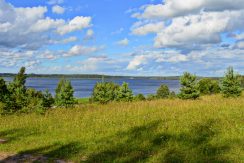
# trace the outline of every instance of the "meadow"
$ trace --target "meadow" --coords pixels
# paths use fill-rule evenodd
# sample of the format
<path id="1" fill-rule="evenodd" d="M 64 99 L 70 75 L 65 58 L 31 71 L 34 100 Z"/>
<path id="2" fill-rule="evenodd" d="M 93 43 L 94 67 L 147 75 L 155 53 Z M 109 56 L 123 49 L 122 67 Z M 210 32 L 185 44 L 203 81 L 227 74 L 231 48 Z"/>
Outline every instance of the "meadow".
<path id="1" fill-rule="evenodd" d="M 85 100 L 80 100 L 80 104 L 74 108 L 62 109 L 50 109 L 43 115 L 34 113 L 28 114 L 19 114 L 0 116 L 0 138 L 8 140 L 5 144 L 0 144 L 0 155 L 7 154 L 12 155 L 12 157 L 24 154 L 30 154 L 34 156 L 46 156 L 50 162 L 56 159 L 78 162 L 148 162 L 159 163 L 164 162 L 168 163 L 173 162 L 186 162 L 190 163 L 201 162 L 244 162 L 244 96 L 237 98 L 224 98 L 220 95 L 214 95 L 210 96 L 203 96 L 196 100 L 164 99 L 151 101 L 129 102 L 113 102 L 106 105 L 96 104 L 90 104 Z"/>

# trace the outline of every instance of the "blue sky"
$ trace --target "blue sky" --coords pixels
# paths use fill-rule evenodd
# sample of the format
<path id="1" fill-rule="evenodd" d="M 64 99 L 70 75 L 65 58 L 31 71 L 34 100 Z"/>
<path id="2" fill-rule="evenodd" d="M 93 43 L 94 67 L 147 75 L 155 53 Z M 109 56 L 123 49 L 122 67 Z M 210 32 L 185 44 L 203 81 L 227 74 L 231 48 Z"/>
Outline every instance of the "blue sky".
<path id="1" fill-rule="evenodd" d="M 51 0 L 47 1 L 39 0 L 32 1 L 24 0 L 0 0 L 0 72 L 17 72 L 20 66 L 27 66 L 27 73 L 44 73 L 88 74 L 128 75 L 165 76 L 179 75 L 186 71 L 204 76 L 222 76 L 228 66 L 233 66 L 239 73 L 244 74 L 244 6 L 241 0 L 227 0 L 223 2 L 222 0 L 188 0 L 183 2 L 180 0 L 136 0 L 132 1 L 126 0 L 85 0 L 81 1 L 71 0 Z"/>

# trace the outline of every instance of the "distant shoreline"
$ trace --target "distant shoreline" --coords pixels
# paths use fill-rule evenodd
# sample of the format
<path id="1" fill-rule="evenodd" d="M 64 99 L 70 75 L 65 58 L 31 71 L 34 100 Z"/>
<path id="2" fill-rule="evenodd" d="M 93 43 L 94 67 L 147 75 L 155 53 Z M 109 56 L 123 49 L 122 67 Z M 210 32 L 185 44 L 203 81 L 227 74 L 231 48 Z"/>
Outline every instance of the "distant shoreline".
<path id="1" fill-rule="evenodd" d="M 163 80 L 179 80 L 180 78 L 180 76 L 116 76 L 108 75 L 90 74 L 27 74 L 27 77 L 36 78 L 70 78 L 87 79 L 103 79 L 101 78 L 110 79 L 146 79 Z M 17 74 L 11 73 L 0 73 L 0 77 L 13 77 Z M 208 78 L 216 79 L 221 79 L 221 77 L 205 77 Z M 200 76 L 196 78 L 202 79 L 200 78 L 206 78 Z"/>

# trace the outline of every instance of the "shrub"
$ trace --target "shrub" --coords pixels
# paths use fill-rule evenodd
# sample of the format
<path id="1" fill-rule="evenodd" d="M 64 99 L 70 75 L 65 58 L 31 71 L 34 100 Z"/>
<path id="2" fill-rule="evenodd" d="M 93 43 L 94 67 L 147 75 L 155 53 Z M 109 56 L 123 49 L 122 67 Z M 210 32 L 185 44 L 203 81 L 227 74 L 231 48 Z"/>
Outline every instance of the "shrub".
<path id="1" fill-rule="evenodd" d="M 149 96 L 148 94 L 146 99 L 149 101 L 151 101 L 157 99 L 157 96 L 153 94 L 149 94 Z"/>
<path id="2" fill-rule="evenodd" d="M 240 75 L 236 74 L 234 71 L 233 67 L 229 67 L 222 82 L 222 93 L 224 97 L 237 97 L 241 95 L 242 90 L 241 88 Z"/>
<path id="3" fill-rule="evenodd" d="M 43 94 L 42 103 L 43 107 L 48 108 L 50 108 L 54 103 L 55 102 L 54 99 L 51 94 L 48 90 L 45 90 Z"/>
<path id="4" fill-rule="evenodd" d="M 26 113 L 35 112 L 39 109 L 41 108 L 43 111 L 42 100 L 43 96 L 41 91 L 36 91 L 35 89 L 31 88 L 27 89 L 26 90 L 26 105 L 22 106 L 22 107 L 18 112 Z"/>
<path id="5" fill-rule="evenodd" d="M 175 92 L 173 91 L 171 92 L 170 93 L 169 98 L 172 98 L 170 99 L 175 98 L 177 97 L 177 96 Z"/>
<path id="6" fill-rule="evenodd" d="M 180 79 L 181 86 L 180 91 L 179 98 L 184 99 L 196 99 L 198 98 L 200 93 L 199 92 L 197 88 L 196 77 L 196 76 L 191 74 L 187 72 L 185 72 L 183 76 Z"/>
<path id="7" fill-rule="evenodd" d="M 215 94 L 220 92 L 220 87 L 218 81 L 207 78 L 205 78 L 201 79 L 198 83 L 198 89 L 200 93 L 204 95 Z"/>
<path id="8" fill-rule="evenodd" d="M 9 93 L 7 87 L 6 83 L 5 83 L 4 79 L 0 78 L 0 102 L 5 102 L 5 100 Z"/>
<path id="9" fill-rule="evenodd" d="M 119 88 L 116 94 L 116 101 L 120 101 L 129 102 L 133 100 L 133 95 L 132 91 L 129 87 L 128 83 L 126 83 L 124 82 Z"/>
<path id="10" fill-rule="evenodd" d="M 240 78 L 241 82 L 241 86 L 243 90 L 244 88 L 244 76 L 241 76 L 241 80 Z"/>
<path id="11" fill-rule="evenodd" d="M 21 110 L 22 108 L 27 106 L 27 100 L 26 89 L 25 85 L 26 79 L 27 78 L 25 74 L 25 67 L 22 67 L 16 76 L 14 77 L 13 82 L 11 82 L 8 86 L 9 95 L 6 99 L 6 106 L 7 110 L 11 112 L 15 112 Z"/>
<path id="12" fill-rule="evenodd" d="M 0 115 L 4 113 L 5 111 L 5 104 L 2 102 L 0 102 Z"/>
<path id="13" fill-rule="evenodd" d="M 142 94 L 137 94 L 134 98 L 135 101 L 145 101 L 146 99 L 144 95 Z"/>
<path id="14" fill-rule="evenodd" d="M 56 93 L 55 98 L 55 102 L 57 106 L 66 107 L 66 108 L 75 104 L 75 100 L 73 96 L 74 91 L 70 81 L 65 79 L 61 79 L 57 86 L 56 90 L 55 91 Z"/>
<path id="15" fill-rule="evenodd" d="M 168 98 L 170 94 L 170 91 L 167 85 L 162 85 L 158 88 L 157 92 L 156 96 L 158 97 L 156 98 Z"/>
<path id="16" fill-rule="evenodd" d="M 97 83 L 94 87 L 91 99 L 91 101 L 96 102 L 98 102 L 102 104 L 105 104 L 114 100 L 115 100 L 117 92 L 119 89 L 119 85 L 116 84 L 112 82 L 104 82 L 100 83 Z"/>

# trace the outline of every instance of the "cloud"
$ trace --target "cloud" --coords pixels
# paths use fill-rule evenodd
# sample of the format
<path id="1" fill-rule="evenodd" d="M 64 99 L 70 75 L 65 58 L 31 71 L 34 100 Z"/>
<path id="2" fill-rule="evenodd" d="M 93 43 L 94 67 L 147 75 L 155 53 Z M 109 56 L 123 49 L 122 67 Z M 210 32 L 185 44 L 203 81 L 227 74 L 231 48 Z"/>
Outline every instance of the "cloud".
<path id="1" fill-rule="evenodd" d="M 128 70 L 134 70 L 139 68 L 139 66 L 143 65 L 141 64 L 146 64 L 148 59 L 149 59 L 149 56 L 141 55 L 137 55 L 139 56 L 135 56 L 132 61 L 130 61 L 129 65 L 127 67 Z"/>
<path id="2" fill-rule="evenodd" d="M 244 7 L 243 0 L 234 0 L 236 1 L 230 0 L 184 0 L 186 1 L 178 0 L 165 0 L 164 4 L 150 5 L 146 6 L 142 14 L 138 13 L 137 12 L 136 17 L 146 19 L 164 19 L 176 17 L 181 16 L 187 16 L 187 15 L 196 13 L 202 10 L 207 11 L 215 11 L 234 10 L 243 9 Z"/>
<path id="3" fill-rule="evenodd" d="M 129 41 L 126 37 L 125 39 L 118 41 L 117 44 L 123 46 L 127 46 L 129 43 Z"/>
<path id="4" fill-rule="evenodd" d="M 155 40 L 155 47 L 163 47 L 182 46 L 192 44 L 213 44 L 222 42 L 221 35 L 222 32 L 230 32 L 233 30 L 237 30 L 243 28 L 244 22 L 240 20 L 244 17 L 244 11 L 225 11 L 223 12 L 204 12 L 198 15 L 193 15 L 185 17 L 180 17 L 173 19 L 171 24 L 163 30 L 157 33 Z"/>
<path id="5" fill-rule="evenodd" d="M 84 29 L 85 28 L 87 28 L 91 26 L 91 17 L 76 16 L 76 17 L 69 21 L 68 24 L 67 24 L 63 26 L 59 26 L 61 27 L 57 28 L 57 32 L 61 35 L 62 35 L 72 32 Z"/>
<path id="6" fill-rule="evenodd" d="M 52 12 L 56 14 L 63 14 L 65 12 L 65 8 L 62 7 L 58 5 L 56 5 L 52 7 Z"/>
<path id="7" fill-rule="evenodd" d="M 148 50 L 140 51 L 133 53 L 132 58 L 129 62 L 126 69 L 135 73 L 145 74 L 152 75 L 152 74 L 159 75 L 181 75 L 185 71 L 193 73 L 197 73 L 198 75 L 211 76 L 222 76 L 226 67 L 233 66 L 239 73 L 243 69 L 242 64 L 244 57 L 243 52 L 244 54 L 244 49 L 237 49 L 227 48 L 217 47 L 219 48 L 211 47 L 207 47 L 199 50 L 194 50 L 187 54 L 183 54 L 177 50 Z"/>
<path id="8" fill-rule="evenodd" d="M 77 56 L 81 55 L 85 55 L 94 53 L 100 50 L 102 48 L 98 47 L 94 47 L 96 46 L 90 47 L 88 47 L 80 45 L 76 45 L 72 47 L 71 48 L 68 52 L 63 55 L 65 57 Z"/>
<path id="9" fill-rule="evenodd" d="M 57 33 L 63 35 L 77 30 L 81 30 L 85 28 L 90 26 L 91 21 L 91 17 L 78 16 L 68 22 L 63 19 L 53 19 L 44 15 L 47 13 L 47 7 L 42 6 L 36 7 L 30 7 L 22 8 L 24 7 L 17 8 L 8 3 L 7 4 L 4 0 L 0 0 L 0 47 L 13 48 L 19 48 L 23 49 L 36 50 L 44 46 L 48 45 L 56 38 Z"/>
<path id="10" fill-rule="evenodd" d="M 237 42 L 235 46 L 235 48 L 244 49 L 244 41 L 239 41 L 241 42 Z"/>
<path id="11" fill-rule="evenodd" d="M 148 24 L 135 27 L 133 27 L 132 32 L 135 35 L 146 35 L 150 33 L 156 33 L 161 31 L 165 28 L 164 23 L 165 22 L 159 22 L 155 23 L 150 23 Z"/>
<path id="12" fill-rule="evenodd" d="M 160 4 L 155 4 L 145 5 L 141 8 L 142 12 L 140 13 L 138 12 L 131 15 L 135 17 L 139 20 L 132 26 L 132 33 L 136 35 L 145 35 L 150 33 L 154 33 L 157 35 L 154 39 L 154 46 L 157 48 L 176 48 L 183 51 L 190 51 L 196 49 L 202 48 L 203 46 L 221 44 L 223 41 L 223 33 L 231 33 L 243 30 L 244 22 L 243 18 L 244 16 L 244 5 L 241 0 L 231 1 L 233 0 L 188 0 L 184 1 L 180 0 L 165 0 L 165 2 Z M 240 39 L 241 35 L 234 39 Z"/>
<path id="13" fill-rule="evenodd" d="M 84 38 L 84 40 L 89 40 L 93 39 L 94 35 L 94 31 L 92 29 L 88 29 Z"/>
<path id="14" fill-rule="evenodd" d="M 46 3 L 50 5 L 60 4 L 64 3 L 64 0 L 50 0 Z"/>

